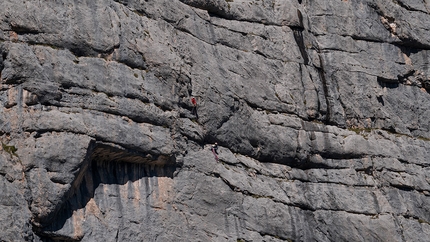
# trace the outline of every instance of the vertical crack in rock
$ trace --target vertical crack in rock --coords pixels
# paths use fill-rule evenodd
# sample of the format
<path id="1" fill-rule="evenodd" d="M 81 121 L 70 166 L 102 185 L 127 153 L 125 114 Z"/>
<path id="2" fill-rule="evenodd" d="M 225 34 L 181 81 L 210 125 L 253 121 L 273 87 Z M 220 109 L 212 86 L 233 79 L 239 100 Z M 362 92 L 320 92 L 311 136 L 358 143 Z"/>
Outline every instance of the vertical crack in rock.
<path id="1" fill-rule="evenodd" d="M 81 168 L 74 181 L 69 192 L 55 211 L 46 217 L 40 219 L 41 227 L 35 227 L 34 231 L 43 239 L 54 241 L 79 241 L 86 235 L 87 227 L 95 228 L 94 219 L 102 226 L 109 227 L 110 217 L 114 213 L 121 218 L 113 226 L 125 226 L 125 219 L 133 220 L 132 215 L 126 215 L 132 210 L 141 211 L 142 207 L 155 206 L 150 198 L 155 194 L 161 195 L 158 186 L 162 186 L 160 179 L 172 179 L 176 168 L 175 158 L 161 155 L 156 157 L 151 155 L 113 147 L 109 145 L 93 142 L 90 146 L 86 161 L 82 163 Z M 92 238 L 98 237 L 93 233 Z"/>
<path id="2" fill-rule="evenodd" d="M 305 65 L 308 65 L 309 61 L 309 59 L 304 42 L 303 33 L 304 29 L 303 24 L 303 17 L 301 12 L 299 11 L 301 10 L 297 10 L 297 12 L 299 20 L 299 26 L 291 27 L 291 28 L 293 31 L 294 38 L 298 46 L 303 59 Z"/>
<path id="3" fill-rule="evenodd" d="M 324 94 L 326 103 L 326 114 L 324 122 L 327 124 L 330 124 L 331 122 L 331 109 L 330 98 L 327 83 L 326 76 L 325 78 L 324 66 L 321 55 L 320 57 L 319 55 L 321 65 L 320 63 L 321 68 L 317 68 L 320 79 L 321 80 Z"/>
<path id="4" fill-rule="evenodd" d="M 7 52 L 3 50 L 3 46 L 0 46 L 0 82 L 2 79 L 2 72 L 4 68 L 4 60 L 5 60 L 7 56 Z"/>
<path id="5" fill-rule="evenodd" d="M 302 29 L 298 27 L 292 27 L 293 32 L 295 40 L 298 46 L 303 59 L 305 65 L 308 65 L 309 61 L 309 59 L 306 51 L 304 42 L 303 37 L 303 29 Z"/>

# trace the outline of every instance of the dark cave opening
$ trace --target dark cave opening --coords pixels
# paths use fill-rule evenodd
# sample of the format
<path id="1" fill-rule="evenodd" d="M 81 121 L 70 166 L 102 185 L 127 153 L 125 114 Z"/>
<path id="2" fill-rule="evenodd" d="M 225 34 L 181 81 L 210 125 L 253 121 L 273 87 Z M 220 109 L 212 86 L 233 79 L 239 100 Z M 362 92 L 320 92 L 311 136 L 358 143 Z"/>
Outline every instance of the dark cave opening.
<path id="1" fill-rule="evenodd" d="M 377 78 L 377 82 L 379 86 L 383 88 L 385 87 L 391 89 L 398 88 L 400 83 L 399 84 L 399 80 L 394 80 L 388 79 L 381 77 L 378 76 Z"/>

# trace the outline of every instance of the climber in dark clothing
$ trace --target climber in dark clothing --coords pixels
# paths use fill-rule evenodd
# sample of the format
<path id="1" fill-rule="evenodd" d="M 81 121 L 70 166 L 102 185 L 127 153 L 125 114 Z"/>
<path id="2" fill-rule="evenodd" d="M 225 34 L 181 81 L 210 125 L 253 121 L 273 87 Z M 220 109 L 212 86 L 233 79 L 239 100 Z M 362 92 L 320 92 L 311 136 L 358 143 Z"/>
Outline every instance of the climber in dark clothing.
<path id="1" fill-rule="evenodd" d="M 215 151 L 215 154 L 219 154 L 218 153 L 217 149 L 218 151 L 218 145 L 216 141 L 215 144 L 212 145 L 212 149 L 214 153 Z"/>
<path id="2" fill-rule="evenodd" d="M 218 156 L 218 150 L 217 152 L 218 148 L 218 144 L 216 142 L 213 146 L 212 144 L 211 150 L 214 155 L 216 161 L 218 162 L 218 158 L 217 154 Z"/>

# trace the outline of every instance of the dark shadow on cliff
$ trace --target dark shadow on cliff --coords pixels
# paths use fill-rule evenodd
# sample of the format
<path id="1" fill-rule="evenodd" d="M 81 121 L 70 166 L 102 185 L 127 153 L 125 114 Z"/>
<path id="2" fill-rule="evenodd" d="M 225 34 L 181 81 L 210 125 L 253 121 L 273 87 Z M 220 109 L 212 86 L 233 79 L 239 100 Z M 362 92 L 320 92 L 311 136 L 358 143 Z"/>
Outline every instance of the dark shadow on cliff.
<path id="1" fill-rule="evenodd" d="M 399 87 L 399 80 L 397 79 L 392 79 L 394 80 L 384 78 L 382 77 L 377 77 L 377 81 L 378 85 L 382 88 L 394 89 Z"/>
<path id="2" fill-rule="evenodd" d="M 176 163 L 175 158 L 161 155 L 156 155 L 144 154 L 130 150 L 121 149 L 104 144 L 94 142 L 90 145 L 86 159 L 82 164 L 79 173 L 77 174 L 69 192 L 55 211 L 40 221 L 42 228 L 34 228 L 35 233 L 39 235 L 41 240 L 45 242 L 52 241 L 78 241 L 82 238 L 72 238 L 66 235 L 62 235 L 58 233 L 72 216 L 74 212 L 86 207 L 87 203 L 94 197 L 96 189 L 102 184 L 112 184 L 123 185 L 127 183 L 136 181 L 146 177 L 168 177 L 173 178 L 173 174 L 176 169 Z"/>

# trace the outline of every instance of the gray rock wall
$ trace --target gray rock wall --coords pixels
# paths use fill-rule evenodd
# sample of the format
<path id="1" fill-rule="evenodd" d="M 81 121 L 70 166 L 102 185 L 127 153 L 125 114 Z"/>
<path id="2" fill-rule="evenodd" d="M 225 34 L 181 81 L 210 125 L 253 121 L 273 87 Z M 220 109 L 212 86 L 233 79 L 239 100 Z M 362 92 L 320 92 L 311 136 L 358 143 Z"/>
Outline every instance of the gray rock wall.
<path id="1" fill-rule="evenodd" d="M 0 137 L 2 144 L 0 158 L 0 241 L 427 241 L 430 236 L 430 50 L 430 2 L 407 0 L 312 1 L 308 0 L 160 0 L 156 1 L 120 0 L 85 0 L 67 1 L 5 0 L 0 6 Z M 218 141 L 218 163 L 209 147 Z M 190 97 L 197 99 L 197 109 L 193 109 Z"/>

